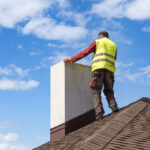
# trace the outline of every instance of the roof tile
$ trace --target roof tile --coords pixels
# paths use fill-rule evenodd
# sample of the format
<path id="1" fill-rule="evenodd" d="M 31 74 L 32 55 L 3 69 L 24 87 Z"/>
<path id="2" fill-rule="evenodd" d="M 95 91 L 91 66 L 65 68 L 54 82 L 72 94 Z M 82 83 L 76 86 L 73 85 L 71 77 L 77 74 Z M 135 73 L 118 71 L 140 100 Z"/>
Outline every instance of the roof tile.
<path id="1" fill-rule="evenodd" d="M 49 142 L 33 150 L 89 150 L 102 150 L 100 149 L 109 150 L 150 150 L 150 104 L 150 99 L 148 98 L 142 98 L 136 102 L 129 105 L 119 111 L 120 112 L 113 113 L 104 117 L 105 118 L 100 121 L 96 121 L 89 124 L 71 133 L 70 133 L 58 141 L 52 142 L 54 143 Z"/>

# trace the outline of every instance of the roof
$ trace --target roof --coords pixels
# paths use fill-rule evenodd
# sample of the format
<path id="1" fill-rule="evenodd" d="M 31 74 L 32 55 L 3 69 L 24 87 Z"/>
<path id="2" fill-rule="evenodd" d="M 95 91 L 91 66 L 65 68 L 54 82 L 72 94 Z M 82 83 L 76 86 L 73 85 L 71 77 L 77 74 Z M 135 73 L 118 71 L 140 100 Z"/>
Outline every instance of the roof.
<path id="1" fill-rule="evenodd" d="M 99 121 L 95 121 L 81 128 L 70 133 L 64 137 L 54 142 L 48 142 L 32 150 L 62 150 L 60 149 L 67 150 L 102 150 L 100 149 L 107 150 L 118 150 L 122 149 L 126 150 L 141 149 L 141 150 L 150 149 L 150 98 L 148 98 L 144 97 L 137 101 L 128 105 L 128 106 L 121 108 L 119 112 L 113 113 L 110 114 L 104 117 L 105 118 Z"/>

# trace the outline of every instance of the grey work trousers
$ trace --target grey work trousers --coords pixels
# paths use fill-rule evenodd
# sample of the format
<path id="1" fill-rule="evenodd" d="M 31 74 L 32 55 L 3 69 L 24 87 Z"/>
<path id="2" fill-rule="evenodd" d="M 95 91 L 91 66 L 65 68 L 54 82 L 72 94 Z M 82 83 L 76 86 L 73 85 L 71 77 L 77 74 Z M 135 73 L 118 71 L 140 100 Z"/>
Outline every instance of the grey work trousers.
<path id="1" fill-rule="evenodd" d="M 104 91 L 103 89 L 104 94 L 106 97 L 108 104 L 110 108 L 113 106 L 117 106 L 116 100 L 115 100 L 113 87 L 114 83 L 114 73 L 106 69 L 100 69 L 93 71 L 91 75 L 90 88 L 91 86 L 93 97 L 93 102 L 95 109 L 96 116 L 100 112 L 104 114 L 105 113 L 102 102 L 101 97 L 101 91 L 104 84 Z"/>

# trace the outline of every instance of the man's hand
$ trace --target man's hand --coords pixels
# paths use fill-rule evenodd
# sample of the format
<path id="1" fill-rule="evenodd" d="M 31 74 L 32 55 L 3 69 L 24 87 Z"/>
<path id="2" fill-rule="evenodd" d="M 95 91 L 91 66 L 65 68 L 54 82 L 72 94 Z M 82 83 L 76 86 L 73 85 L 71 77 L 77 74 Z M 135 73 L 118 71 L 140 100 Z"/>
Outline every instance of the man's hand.
<path id="1" fill-rule="evenodd" d="M 65 58 L 64 61 L 66 63 L 68 63 L 72 62 L 71 59 L 72 58 Z"/>

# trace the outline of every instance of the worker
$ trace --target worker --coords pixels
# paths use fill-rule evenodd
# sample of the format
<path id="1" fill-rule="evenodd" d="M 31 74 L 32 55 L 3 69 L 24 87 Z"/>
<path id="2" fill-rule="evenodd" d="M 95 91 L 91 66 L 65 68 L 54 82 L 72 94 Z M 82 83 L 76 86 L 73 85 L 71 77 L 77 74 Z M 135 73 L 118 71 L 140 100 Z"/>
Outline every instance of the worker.
<path id="1" fill-rule="evenodd" d="M 103 89 L 104 94 L 106 97 L 109 107 L 110 109 L 111 107 L 112 112 L 116 112 L 119 111 L 116 100 L 115 99 L 113 87 L 114 83 L 114 73 L 116 70 L 115 66 L 115 62 L 117 54 L 117 47 L 115 43 L 109 39 L 109 35 L 107 31 L 100 31 L 98 35 L 99 39 L 93 41 L 88 48 L 84 49 L 86 50 L 80 52 L 76 55 L 70 58 L 65 58 L 64 61 L 66 63 L 72 63 L 77 61 L 83 58 L 93 52 L 92 63 L 91 78 L 89 86 L 91 87 L 92 91 L 93 98 L 93 102 L 95 109 L 95 114 L 96 120 L 100 120 L 103 119 L 103 116 L 105 112 L 103 106 L 101 99 L 101 92 L 103 85 L 104 87 L 104 91 Z"/>

